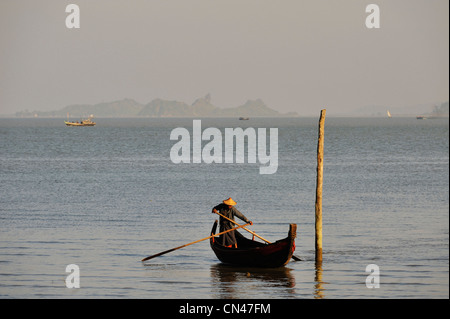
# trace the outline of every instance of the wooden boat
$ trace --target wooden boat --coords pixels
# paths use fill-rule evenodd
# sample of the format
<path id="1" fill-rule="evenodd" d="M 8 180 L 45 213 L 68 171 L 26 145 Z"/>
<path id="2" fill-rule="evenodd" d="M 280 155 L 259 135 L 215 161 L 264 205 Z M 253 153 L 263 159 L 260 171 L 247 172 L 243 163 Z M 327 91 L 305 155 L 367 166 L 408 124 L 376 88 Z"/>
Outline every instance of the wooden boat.
<path id="1" fill-rule="evenodd" d="M 64 121 L 67 127 L 68 126 L 93 126 L 97 124 L 94 122 L 89 118 L 88 119 L 80 121 L 81 122 L 74 122 Z"/>
<path id="2" fill-rule="evenodd" d="M 260 267 L 271 268 L 281 267 L 287 264 L 291 259 L 295 249 L 296 224 L 290 224 L 290 229 L 287 237 L 285 238 L 270 244 L 263 243 L 248 239 L 237 231 L 236 232 L 237 248 L 229 248 L 219 244 L 221 237 L 212 237 L 210 240 L 210 245 L 219 260 L 224 263 L 242 266 Z M 217 227 L 217 220 L 216 220 L 211 231 L 211 235 L 214 235 Z"/>

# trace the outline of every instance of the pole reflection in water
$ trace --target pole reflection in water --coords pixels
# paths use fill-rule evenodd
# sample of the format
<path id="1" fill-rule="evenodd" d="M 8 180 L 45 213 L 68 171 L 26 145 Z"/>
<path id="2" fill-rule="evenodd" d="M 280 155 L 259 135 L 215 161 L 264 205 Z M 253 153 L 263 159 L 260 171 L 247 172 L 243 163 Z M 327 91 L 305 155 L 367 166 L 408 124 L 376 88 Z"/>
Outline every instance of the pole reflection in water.
<path id="1" fill-rule="evenodd" d="M 316 299 L 320 299 L 324 298 L 324 293 L 325 289 L 323 285 L 325 284 L 322 277 L 323 273 L 322 265 L 322 261 L 316 261 L 315 264 L 315 277 L 314 282 L 315 280 L 314 291 L 314 298 Z"/>
<path id="2" fill-rule="evenodd" d="M 272 268 L 257 268 L 239 267 L 222 264 L 213 264 L 210 269 L 214 298 L 226 299 L 264 297 L 265 287 L 269 290 L 279 289 L 279 297 L 295 297 L 295 278 L 293 272 L 288 267 Z M 259 293 L 261 296 L 254 296 Z"/>

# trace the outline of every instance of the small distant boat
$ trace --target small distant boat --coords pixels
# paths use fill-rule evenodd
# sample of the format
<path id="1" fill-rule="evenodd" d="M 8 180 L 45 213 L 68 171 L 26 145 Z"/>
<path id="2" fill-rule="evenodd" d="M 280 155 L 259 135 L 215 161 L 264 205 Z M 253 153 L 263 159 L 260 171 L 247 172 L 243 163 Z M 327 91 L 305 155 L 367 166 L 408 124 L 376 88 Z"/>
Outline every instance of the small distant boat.
<path id="1" fill-rule="evenodd" d="M 239 120 L 249 120 L 249 117 L 239 117 Z"/>
<path id="2" fill-rule="evenodd" d="M 67 127 L 68 126 L 94 126 L 97 124 L 91 120 L 91 117 L 89 117 L 89 118 L 85 120 L 81 120 L 80 122 L 76 121 L 77 122 L 70 121 L 72 122 L 66 121 L 64 121 Z"/>
<path id="3" fill-rule="evenodd" d="M 387 110 L 387 114 L 388 118 L 391 118 L 392 116 L 389 110 Z"/>
<path id="4" fill-rule="evenodd" d="M 238 248 L 232 248 L 226 247 L 220 244 L 218 239 L 213 237 L 210 240 L 210 245 L 219 260 L 226 264 L 241 266 L 246 266 L 268 268 L 275 268 L 284 266 L 291 260 L 295 248 L 296 224 L 290 224 L 290 229 L 287 237 L 270 244 L 261 243 L 253 240 L 248 239 L 238 232 L 236 230 L 235 232 Z M 211 235 L 214 235 L 217 227 L 217 222 L 216 220 L 211 231 Z"/>
<path id="5" fill-rule="evenodd" d="M 418 119 L 422 120 L 427 118 L 424 116 L 416 116 L 416 119 L 420 120 Z"/>

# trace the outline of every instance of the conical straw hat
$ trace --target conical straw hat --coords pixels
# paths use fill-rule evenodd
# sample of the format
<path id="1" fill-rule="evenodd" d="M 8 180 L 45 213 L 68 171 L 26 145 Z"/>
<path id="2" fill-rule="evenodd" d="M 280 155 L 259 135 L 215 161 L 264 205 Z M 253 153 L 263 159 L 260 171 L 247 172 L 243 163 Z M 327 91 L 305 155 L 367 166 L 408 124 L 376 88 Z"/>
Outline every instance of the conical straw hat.
<path id="1" fill-rule="evenodd" d="M 227 205 L 231 205 L 233 206 L 237 204 L 231 197 L 227 199 L 222 202 Z"/>

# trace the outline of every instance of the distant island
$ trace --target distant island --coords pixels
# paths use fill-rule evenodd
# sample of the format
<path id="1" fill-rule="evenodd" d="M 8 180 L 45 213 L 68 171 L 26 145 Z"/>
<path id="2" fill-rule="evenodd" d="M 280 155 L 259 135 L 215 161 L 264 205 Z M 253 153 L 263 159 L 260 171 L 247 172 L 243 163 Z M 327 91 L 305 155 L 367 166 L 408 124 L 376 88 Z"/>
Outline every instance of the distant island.
<path id="1" fill-rule="evenodd" d="M 422 117 L 433 118 L 438 118 L 449 117 L 449 103 L 448 101 L 443 103 L 440 106 L 436 105 L 435 104 L 432 111 L 427 113 L 419 114 L 418 118 Z"/>
<path id="2" fill-rule="evenodd" d="M 448 101 L 441 103 L 433 103 L 413 105 L 409 105 L 401 107 L 394 107 L 386 105 L 370 105 L 359 108 L 354 110 L 350 113 L 340 114 L 346 116 L 369 117 L 387 117 L 387 110 L 391 113 L 392 117 L 410 117 L 423 116 L 427 118 L 442 118 L 449 117 L 449 102 Z"/>
<path id="3" fill-rule="evenodd" d="M 70 105 L 55 111 L 28 111 L 16 112 L 16 117 L 52 117 L 63 118 L 69 116 L 75 118 L 93 116 L 102 118 L 117 117 L 150 117 L 154 118 L 175 117 L 287 117 L 298 116 L 298 113 L 292 112 L 283 114 L 268 107 L 261 99 L 249 100 L 244 104 L 236 107 L 228 108 L 221 108 L 214 106 L 211 102 L 211 94 L 205 96 L 197 99 L 190 105 L 184 102 L 169 100 L 155 99 L 146 104 L 141 104 L 132 99 L 126 99 L 110 102 L 94 104 L 80 104 Z"/>

